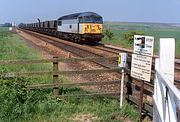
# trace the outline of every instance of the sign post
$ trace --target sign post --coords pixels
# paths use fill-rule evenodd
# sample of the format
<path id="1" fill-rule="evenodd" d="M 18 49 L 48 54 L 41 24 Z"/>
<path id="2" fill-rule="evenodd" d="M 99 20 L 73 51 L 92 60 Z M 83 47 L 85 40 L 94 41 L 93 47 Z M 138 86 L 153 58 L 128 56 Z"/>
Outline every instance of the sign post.
<path id="1" fill-rule="evenodd" d="M 139 100 L 139 116 L 140 122 L 142 117 L 141 111 L 142 113 L 143 100 L 144 82 L 145 81 L 150 82 L 151 72 L 152 59 L 153 53 L 154 41 L 154 37 L 148 36 L 134 35 L 134 54 L 132 54 L 131 74 L 131 76 L 137 79 L 141 80 L 141 86 Z"/>
<path id="2" fill-rule="evenodd" d="M 142 121 L 141 119 L 142 117 L 142 113 L 141 115 L 143 104 L 143 98 L 144 84 L 144 80 L 141 80 L 141 86 L 139 100 L 140 100 L 139 103 L 139 117 L 140 121 Z"/>
<path id="3" fill-rule="evenodd" d="M 122 106 L 123 98 L 123 94 L 124 80 L 125 70 L 126 64 L 126 60 L 127 54 L 125 53 L 120 53 L 119 56 L 118 65 L 121 69 L 122 76 L 121 79 L 121 86 L 120 99 L 120 109 Z"/>

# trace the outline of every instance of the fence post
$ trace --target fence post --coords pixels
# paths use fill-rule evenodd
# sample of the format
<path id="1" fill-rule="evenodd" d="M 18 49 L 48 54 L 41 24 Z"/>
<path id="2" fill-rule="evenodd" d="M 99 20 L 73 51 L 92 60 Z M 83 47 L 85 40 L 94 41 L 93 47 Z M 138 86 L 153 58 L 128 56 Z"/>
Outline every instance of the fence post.
<path id="1" fill-rule="evenodd" d="M 54 86 L 53 91 L 53 95 L 58 95 L 58 86 L 55 84 L 58 83 L 58 74 L 54 73 L 53 74 L 53 82 Z M 58 63 L 59 62 L 55 61 L 53 63 L 53 72 L 57 72 L 58 70 Z M 59 57 L 53 57 L 53 59 L 57 59 Z"/>
<path id="2" fill-rule="evenodd" d="M 127 74 L 127 81 L 126 85 L 127 89 L 127 94 L 126 92 L 127 98 L 125 98 L 129 101 L 131 100 L 129 99 L 130 97 L 128 96 L 132 95 L 132 87 L 131 86 L 132 82 L 132 78 L 128 72 Z M 128 63 L 127 68 L 131 70 L 131 62 L 129 61 L 127 61 L 127 65 Z M 130 56 L 128 53 L 127 60 L 129 59 L 130 61 Z"/>

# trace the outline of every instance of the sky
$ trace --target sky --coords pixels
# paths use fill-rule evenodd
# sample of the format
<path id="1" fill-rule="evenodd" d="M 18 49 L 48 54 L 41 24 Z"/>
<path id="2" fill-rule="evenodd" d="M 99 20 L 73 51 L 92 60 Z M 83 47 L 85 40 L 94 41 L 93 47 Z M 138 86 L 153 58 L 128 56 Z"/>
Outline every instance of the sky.
<path id="1" fill-rule="evenodd" d="M 90 11 L 95 12 L 99 14 L 103 17 L 104 21 L 108 21 L 131 22 L 142 22 L 165 23 L 180 23 L 180 0 L 0 0 L 0 23 L 11 22 L 22 23 L 20 22 L 26 23 L 37 22 L 37 18 L 39 18 L 43 21 L 48 20 L 52 20 L 57 19 L 62 16 L 65 15 L 79 12 L 83 12 Z"/>

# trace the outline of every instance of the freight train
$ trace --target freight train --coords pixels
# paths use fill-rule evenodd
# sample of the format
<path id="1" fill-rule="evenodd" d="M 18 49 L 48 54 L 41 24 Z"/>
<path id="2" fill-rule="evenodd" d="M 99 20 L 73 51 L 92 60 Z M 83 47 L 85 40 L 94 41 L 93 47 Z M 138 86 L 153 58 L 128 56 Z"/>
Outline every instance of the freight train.
<path id="1" fill-rule="evenodd" d="M 103 27 L 103 18 L 99 14 L 92 12 L 83 12 L 81 13 L 77 13 L 63 16 L 56 20 L 47 21 L 41 22 L 38 18 L 38 22 L 36 23 L 25 24 L 21 24 L 20 23 L 19 28 L 36 32 L 53 36 L 66 40 L 71 41 L 78 43 L 95 43 L 101 41 L 101 40 L 103 37 L 102 31 Z"/>

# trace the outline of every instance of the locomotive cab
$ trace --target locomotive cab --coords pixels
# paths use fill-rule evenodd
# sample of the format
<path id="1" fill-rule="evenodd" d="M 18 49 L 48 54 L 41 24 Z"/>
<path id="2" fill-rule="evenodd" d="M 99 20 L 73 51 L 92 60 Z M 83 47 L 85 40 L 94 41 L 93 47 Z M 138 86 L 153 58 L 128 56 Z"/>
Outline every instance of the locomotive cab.
<path id="1" fill-rule="evenodd" d="M 78 13 L 70 15 L 64 16 L 58 19 L 58 31 L 63 32 L 73 33 L 82 34 L 102 34 L 102 28 L 103 20 L 101 16 L 95 13 L 91 12 L 85 12 L 83 13 Z"/>

